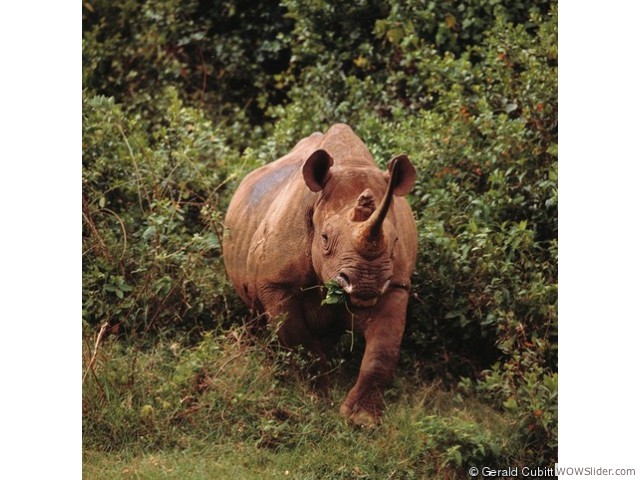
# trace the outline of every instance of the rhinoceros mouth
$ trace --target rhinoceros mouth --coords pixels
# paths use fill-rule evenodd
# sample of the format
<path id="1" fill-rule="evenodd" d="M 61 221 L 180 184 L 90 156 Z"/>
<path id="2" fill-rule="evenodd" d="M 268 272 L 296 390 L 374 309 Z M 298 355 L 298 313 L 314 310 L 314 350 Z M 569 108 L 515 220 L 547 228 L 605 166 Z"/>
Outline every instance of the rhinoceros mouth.
<path id="1" fill-rule="evenodd" d="M 364 299 L 351 295 L 349 301 L 354 307 L 361 308 L 368 308 L 372 307 L 376 305 L 378 301 L 378 297 L 374 297 L 369 299 Z"/>
<path id="2" fill-rule="evenodd" d="M 337 283 L 341 286 L 345 293 L 347 293 L 349 297 L 349 302 L 352 306 L 360 308 L 369 308 L 375 306 L 380 298 L 387 290 L 390 284 L 389 279 L 380 290 L 370 288 L 362 289 L 355 287 L 350 281 L 349 277 L 345 273 L 340 273 L 336 278 Z"/>

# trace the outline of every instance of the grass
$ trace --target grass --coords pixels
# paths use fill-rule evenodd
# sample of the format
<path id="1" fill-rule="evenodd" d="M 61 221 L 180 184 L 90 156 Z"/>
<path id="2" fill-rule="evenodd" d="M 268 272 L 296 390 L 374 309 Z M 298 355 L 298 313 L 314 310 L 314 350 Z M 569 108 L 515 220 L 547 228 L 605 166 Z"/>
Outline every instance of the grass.
<path id="1" fill-rule="evenodd" d="M 387 396 L 388 405 L 382 425 L 371 429 L 353 428 L 338 415 L 339 405 L 357 376 L 357 356 L 336 368 L 329 398 L 319 397 L 310 386 L 304 356 L 280 350 L 272 338 L 257 338 L 241 325 L 206 336 L 194 346 L 178 339 L 157 339 L 149 346 L 107 337 L 94 353 L 94 339 L 86 338 L 83 363 L 86 370 L 95 355 L 93 367 L 83 386 L 83 476 L 88 479 L 135 478 L 208 478 L 376 479 L 381 478 L 468 478 L 466 471 L 471 465 L 507 464 L 506 458 L 518 458 L 519 444 L 514 440 L 516 420 L 507 413 L 497 411 L 476 398 L 426 382 L 412 372 L 400 370 Z"/>

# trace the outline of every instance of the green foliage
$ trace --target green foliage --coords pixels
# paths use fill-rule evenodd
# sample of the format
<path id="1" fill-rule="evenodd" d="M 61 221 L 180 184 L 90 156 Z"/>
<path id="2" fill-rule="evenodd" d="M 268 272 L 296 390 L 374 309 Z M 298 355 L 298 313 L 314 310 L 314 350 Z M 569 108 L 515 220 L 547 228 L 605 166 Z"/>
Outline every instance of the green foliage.
<path id="1" fill-rule="evenodd" d="M 331 280 L 324 285 L 327 291 L 325 297 L 321 303 L 323 305 L 341 304 L 346 304 L 348 296 L 342 287 L 336 280 Z"/>
<path id="2" fill-rule="evenodd" d="M 134 110 L 152 121 L 165 113 L 155 99 L 168 86 L 174 86 L 184 100 L 201 108 L 245 135 L 249 132 L 248 119 L 262 120 L 261 105 L 282 100 L 283 95 L 278 93 L 274 75 L 288 66 L 288 50 L 281 37 L 290 29 L 290 21 L 283 17 L 283 9 L 273 0 L 247 1 L 243 0 L 200 2 L 196 0 L 151 0 L 142 2 L 94 0 L 83 4 L 83 85 L 100 94 L 114 97 L 126 106 L 127 111 Z M 246 138 L 236 138 L 245 143 Z"/>
<path id="3" fill-rule="evenodd" d="M 554 452 L 558 445 L 558 376 L 557 372 L 550 373 L 543 370 L 544 360 L 539 358 L 546 347 L 536 344 L 537 349 L 530 348 L 522 352 L 514 353 L 511 359 L 503 364 L 497 363 L 489 370 L 483 372 L 483 380 L 477 384 L 474 390 L 485 398 L 491 399 L 497 408 L 501 407 L 517 416 L 517 432 L 513 440 L 526 446 L 518 461 L 535 460 L 544 459 L 545 463 L 555 460 Z M 465 378 L 461 383 L 460 387 L 463 392 L 473 389 L 471 379 Z"/>
<path id="4" fill-rule="evenodd" d="M 224 319 L 227 311 L 226 296 L 228 288 L 222 268 L 211 268 L 212 264 L 221 264 L 222 208 L 218 190 L 228 179 L 224 157 L 229 161 L 229 154 L 212 124 L 196 109 L 184 106 L 173 89 L 169 89 L 157 101 L 164 106 L 165 118 L 149 130 L 139 118 L 125 115 L 112 99 L 99 96 L 83 98 L 83 318 L 92 325 L 107 322 L 113 327 L 135 332 L 179 324 L 217 324 Z"/>
<path id="5" fill-rule="evenodd" d="M 241 443 L 260 461 L 283 466 L 255 452 L 278 452 L 292 461 L 298 449 L 329 436 L 352 453 L 368 442 L 375 445 L 351 464 L 299 454 L 300 479 L 326 473 L 338 478 L 379 478 L 393 473 L 374 448 L 406 460 L 404 478 L 463 475 L 466 466 L 499 459 L 546 464 L 557 460 L 557 236 L 558 232 L 557 9 L 555 2 L 361 0 L 342 5 L 316 1 L 243 1 L 83 2 L 83 307 L 86 379 L 83 388 L 85 446 L 100 451 L 140 447 L 184 448 L 206 439 Z M 230 325 L 247 314 L 228 284 L 221 259 L 222 220 L 233 189 L 247 172 L 286 153 L 300 138 L 338 122 L 350 123 L 382 167 L 394 154 L 407 153 L 419 172 L 410 200 L 418 222 L 419 250 L 399 375 L 416 375 L 416 384 L 436 379 L 458 393 L 446 410 L 413 404 L 392 405 L 383 435 L 404 439 L 397 449 L 345 429 L 324 401 L 310 401 L 303 379 L 292 387 L 290 360 L 295 356 Z M 90 369 L 90 347 L 103 324 L 107 334 Z M 344 303 L 344 293 L 337 284 L 327 286 L 326 303 Z M 335 403 L 345 392 L 351 377 L 335 393 Z M 466 413 L 463 405 L 474 405 L 475 414 Z M 496 420 L 484 426 L 482 415 Z"/>

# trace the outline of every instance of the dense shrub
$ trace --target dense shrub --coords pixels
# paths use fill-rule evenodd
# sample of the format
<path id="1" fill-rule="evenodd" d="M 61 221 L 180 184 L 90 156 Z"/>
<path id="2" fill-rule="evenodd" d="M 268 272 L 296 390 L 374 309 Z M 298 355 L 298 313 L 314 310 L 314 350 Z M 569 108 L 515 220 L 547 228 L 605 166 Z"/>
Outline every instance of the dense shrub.
<path id="1" fill-rule="evenodd" d="M 222 229 L 219 190 L 227 179 L 228 150 L 217 136 L 217 131 L 199 110 L 184 106 L 174 90 L 170 88 L 155 100 L 164 110 L 162 121 L 147 129 L 139 118 L 125 115 L 113 99 L 100 96 L 83 97 L 83 318 L 92 325 L 107 322 L 116 331 L 123 328 L 130 332 L 147 331 L 180 324 L 191 326 L 216 324 L 223 319 L 227 308 L 225 293 L 228 289 L 223 270 L 214 266 L 220 263 Z"/>
<path id="2" fill-rule="evenodd" d="M 206 2 L 175 0 L 168 2 L 84 2 L 83 71 L 83 315 L 88 332 L 107 321 L 112 332 L 123 331 L 144 341 L 175 335 L 174 331 L 225 324 L 246 314 L 232 294 L 219 257 L 223 215 L 233 189 L 246 172 L 287 152 L 300 138 L 338 122 L 350 123 L 382 166 L 396 153 L 407 152 L 419 172 L 410 200 L 418 221 L 420 246 L 401 367 L 429 379 L 438 379 L 464 396 L 480 399 L 517 421 L 516 441 L 528 447 L 519 460 L 553 460 L 557 455 L 557 7 L 554 2 L 447 1 L 443 2 L 357 1 L 341 7 L 330 2 L 263 1 L 249 5 L 244 1 Z M 454 464 L 489 458 L 492 443 L 473 427 L 459 434 L 476 440 L 468 444 L 440 433 L 449 428 L 445 422 L 435 427 Z"/>
<path id="3" fill-rule="evenodd" d="M 284 17 L 284 11 L 275 0 L 245 1 L 154 0 L 139 2 L 94 0 L 83 4 L 83 85 L 94 93 L 112 97 L 128 112 L 135 112 L 153 123 L 165 114 L 156 100 L 168 86 L 174 87 L 182 99 L 235 130 L 236 135 L 229 137 L 246 147 L 252 124 L 263 121 L 263 110 L 267 104 L 282 102 L 284 95 L 278 87 L 277 74 L 288 67 L 290 53 L 282 38 L 291 29 L 291 21 Z"/>

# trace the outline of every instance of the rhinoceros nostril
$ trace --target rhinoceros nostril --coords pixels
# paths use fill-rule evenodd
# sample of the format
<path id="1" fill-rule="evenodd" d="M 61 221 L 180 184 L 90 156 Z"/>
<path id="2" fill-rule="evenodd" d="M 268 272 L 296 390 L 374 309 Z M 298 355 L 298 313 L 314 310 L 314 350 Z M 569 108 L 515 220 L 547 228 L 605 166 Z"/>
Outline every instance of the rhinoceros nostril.
<path id="1" fill-rule="evenodd" d="M 345 273 L 341 272 L 337 275 L 336 279 L 338 283 L 343 289 L 346 293 L 351 293 L 353 289 L 353 287 L 348 276 Z"/>

